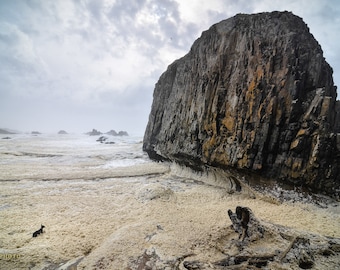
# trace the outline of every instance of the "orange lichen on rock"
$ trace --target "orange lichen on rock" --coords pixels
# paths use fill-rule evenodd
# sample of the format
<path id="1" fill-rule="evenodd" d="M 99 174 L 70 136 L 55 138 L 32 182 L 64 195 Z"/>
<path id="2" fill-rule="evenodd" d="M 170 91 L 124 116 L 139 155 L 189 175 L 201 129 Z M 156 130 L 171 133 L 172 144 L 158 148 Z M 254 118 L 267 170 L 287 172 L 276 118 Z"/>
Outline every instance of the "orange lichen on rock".
<path id="1" fill-rule="evenodd" d="M 156 85 L 153 106 L 145 136 L 144 149 L 152 155 L 156 150 L 156 158 L 160 155 L 178 162 L 188 163 L 185 159 L 196 160 L 199 165 L 206 164 L 227 167 L 235 167 L 250 170 L 261 171 L 261 175 L 301 184 L 331 194 L 340 199 L 340 191 L 335 187 L 340 185 L 340 159 L 336 134 L 340 128 L 336 123 L 337 115 L 336 89 L 332 77 L 332 69 L 324 59 L 321 47 L 310 33 L 306 24 L 298 17 L 288 12 L 273 12 L 249 15 L 241 14 L 212 26 L 193 44 L 189 53 L 169 66 Z M 179 100 L 194 100 L 195 112 L 188 116 L 184 109 L 179 112 L 176 106 L 167 106 L 167 104 L 177 104 Z M 168 137 L 176 138 L 169 142 Z M 191 106 L 183 104 L 183 108 Z"/>

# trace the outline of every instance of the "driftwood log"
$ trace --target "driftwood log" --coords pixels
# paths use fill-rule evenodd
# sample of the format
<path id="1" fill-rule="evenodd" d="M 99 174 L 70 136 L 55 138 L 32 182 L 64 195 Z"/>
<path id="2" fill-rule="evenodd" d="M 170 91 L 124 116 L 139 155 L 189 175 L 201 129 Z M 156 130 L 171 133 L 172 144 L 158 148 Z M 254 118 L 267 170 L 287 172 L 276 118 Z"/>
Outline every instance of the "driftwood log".
<path id="1" fill-rule="evenodd" d="M 239 235 L 239 240 L 243 241 L 246 239 L 253 241 L 257 240 L 258 238 L 262 238 L 264 233 L 264 228 L 257 219 L 254 215 L 250 208 L 246 207 L 237 206 L 234 214 L 229 208 L 228 213 L 229 217 L 232 223 L 232 227 Z"/>
<path id="2" fill-rule="evenodd" d="M 235 270 L 264 269 L 280 269 L 284 270 L 297 269 L 337 269 L 340 264 L 340 239 L 303 232 L 286 227 L 266 222 L 257 218 L 249 207 L 237 206 L 234 212 L 228 209 L 228 215 L 231 221 L 231 226 L 226 226 L 220 229 L 215 236 L 207 235 L 206 242 L 202 245 L 196 246 L 196 243 L 188 247 L 189 253 L 179 254 L 175 256 L 168 256 L 163 253 L 161 248 L 153 246 L 145 250 L 143 254 L 135 259 L 133 258 L 128 269 L 153 269 L 157 270 L 170 269 L 177 270 L 181 269 L 194 270 L 222 270 L 231 269 Z M 209 260 L 207 254 L 212 254 L 214 259 Z M 216 261 L 216 253 L 219 253 L 220 257 Z M 146 238 L 149 243 L 151 241 Z M 323 267 L 327 264 L 327 268 Z"/>

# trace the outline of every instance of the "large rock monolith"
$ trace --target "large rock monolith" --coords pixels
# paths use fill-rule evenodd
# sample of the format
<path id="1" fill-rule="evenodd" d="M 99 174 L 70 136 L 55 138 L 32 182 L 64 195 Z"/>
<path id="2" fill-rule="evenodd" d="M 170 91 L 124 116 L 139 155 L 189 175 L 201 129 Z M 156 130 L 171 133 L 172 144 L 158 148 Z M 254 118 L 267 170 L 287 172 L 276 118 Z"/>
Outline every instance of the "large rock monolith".
<path id="1" fill-rule="evenodd" d="M 206 165 L 224 168 L 235 168 L 258 173 L 265 177 L 279 179 L 308 187 L 318 192 L 325 192 L 337 197 L 339 193 L 340 174 L 339 125 L 335 123 L 337 118 L 336 91 L 332 76 L 332 69 L 323 56 L 323 51 L 302 19 L 289 12 L 273 12 L 249 15 L 241 14 L 216 24 L 202 34 L 193 44 L 188 54 L 172 63 L 159 79 L 154 90 L 153 102 L 144 138 L 143 148 L 152 159 L 171 160 L 199 169 Z"/>

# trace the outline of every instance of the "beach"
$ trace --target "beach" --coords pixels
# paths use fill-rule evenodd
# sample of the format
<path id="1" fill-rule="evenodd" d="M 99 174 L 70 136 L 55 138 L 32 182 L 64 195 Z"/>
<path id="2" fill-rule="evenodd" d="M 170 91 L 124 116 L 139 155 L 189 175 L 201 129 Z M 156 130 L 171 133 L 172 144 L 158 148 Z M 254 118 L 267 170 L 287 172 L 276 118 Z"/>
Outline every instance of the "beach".
<path id="1" fill-rule="evenodd" d="M 113 166 L 113 146 L 104 146 L 81 137 L 87 143 L 80 146 L 79 140 L 54 138 L 53 144 L 48 137 L 43 145 L 51 147 L 34 147 L 34 143 L 41 145 L 42 140 L 34 138 L 23 139 L 17 138 L 15 142 L 1 141 L 1 156 L 0 229 L 0 269 L 143 269 L 143 254 L 155 253 L 159 258 L 159 267 L 149 269 L 170 269 L 167 262 L 178 261 L 178 269 L 184 269 L 182 257 L 213 262 L 224 258 L 218 246 L 224 244 L 220 240 L 227 235 L 234 237 L 230 231 L 231 222 L 226 212 L 230 209 L 235 210 L 236 206 L 249 207 L 257 218 L 266 223 L 287 227 L 296 232 L 332 237 L 340 237 L 340 217 L 338 204 L 334 203 L 323 209 L 312 203 L 290 202 L 281 202 L 264 195 L 254 196 L 248 192 L 232 192 L 229 181 L 225 181 L 213 173 L 196 173 L 187 168 L 175 164 L 151 162 L 140 150 L 140 141 L 116 143 L 123 161 Z M 333 256 L 322 262 L 313 269 L 336 269 L 339 260 L 338 256 Z M 44 232 L 36 237 L 32 237 L 33 232 L 39 229 L 41 225 L 45 225 Z M 56 140 L 61 140 L 60 145 L 56 144 Z M 100 151 L 101 159 L 97 158 Z M 67 142 L 69 147 L 65 148 Z"/>

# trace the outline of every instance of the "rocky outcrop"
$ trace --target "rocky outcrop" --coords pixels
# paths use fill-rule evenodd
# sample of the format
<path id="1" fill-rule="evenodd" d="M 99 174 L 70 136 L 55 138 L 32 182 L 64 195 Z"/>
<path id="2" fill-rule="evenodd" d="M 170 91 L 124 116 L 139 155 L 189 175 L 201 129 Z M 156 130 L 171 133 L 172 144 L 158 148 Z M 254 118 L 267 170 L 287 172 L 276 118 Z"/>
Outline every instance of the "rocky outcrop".
<path id="1" fill-rule="evenodd" d="M 161 76 L 155 87 L 152 107 L 144 137 L 143 148 L 152 159 L 171 160 L 199 169 L 207 165 L 225 168 L 235 168 L 258 173 L 268 178 L 279 179 L 308 187 L 316 191 L 322 191 L 337 197 L 339 193 L 340 173 L 339 138 L 336 134 L 339 128 L 336 124 L 336 88 L 333 83 L 332 69 L 324 59 L 321 47 L 311 34 L 302 19 L 289 12 L 274 12 L 249 15 L 240 14 L 214 25 L 195 41 L 189 53 L 169 66 Z"/>
<path id="2" fill-rule="evenodd" d="M 124 131 L 119 131 L 118 134 L 118 136 L 128 136 L 128 132 Z"/>
<path id="3" fill-rule="evenodd" d="M 115 142 L 111 140 L 107 137 L 104 136 L 100 136 L 96 141 L 101 143 L 108 144 L 115 144 Z"/>
<path id="4" fill-rule="evenodd" d="M 335 128 L 337 133 L 340 133 L 340 100 L 337 100 L 336 103 L 336 115 Z M 340 151 L 340 148 L 339 149 Z"/>
<path id="5" fill-rule="evenodd" d="M 93 136 L 97 136 L 103 134 L 101 132 L 95 129 L 92 130 L 92 131 L 85 133 L 88 135 Z"/>
<path id="6" fill-rule="evenodd" d="M 119 134 L 114 130 L 110 130 L 110 131 L 106 133 L 106 134 L 114 136 L 117 136 Z"/>
<path id="7" fill-rule="evenodd" d="M 128 136 L 128 132 L 124 131 L 119 131 L 118 133 L 114 130 L 110 130 L 110 131 L 106 133 L 106 134 L 114 136 Z"/>
<path id="8" fill-rule="evenodd" d="M 11 131 L 7 129 L 1 129 L 0 127 L 0 134 L 16 134 L 16 132 Z"/>

